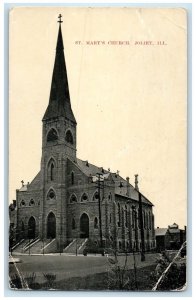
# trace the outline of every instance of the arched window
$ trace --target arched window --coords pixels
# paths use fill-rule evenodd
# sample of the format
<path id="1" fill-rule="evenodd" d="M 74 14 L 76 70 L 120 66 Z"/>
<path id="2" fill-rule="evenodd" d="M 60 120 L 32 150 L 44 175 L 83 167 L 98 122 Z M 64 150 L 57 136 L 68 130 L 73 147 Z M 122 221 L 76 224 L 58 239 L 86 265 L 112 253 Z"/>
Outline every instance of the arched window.
<path id="1" fill-rule="evenodd" d="M 47 142 L 55 141 L 58 140 L 58 136 L 57 131 L 53 128 L 52 127 L 47 135 Z"/>
<path id="2" fill-rule="evenodd" d="M 110 215 L 109 219 L 110 225 L 112 222 L 112 214 L 110 212 L 110 214 L 109 217 Z"/>
<path id="3" fill-rule="evenodd" d="M 54 239 L 56 236 L 56 218 L 53 212 L 51 212 L 48 214 L 47 221 L 47 238 L 50 239 Z"/>
<path id="4" fill-rule="evenodd" d="M 120 205 L 118 202 L 118 227 L 122 226 L 121 225 L 121 216 Z"/>
<path id="5" fill-rule="evenodd" d="M 135 228 L 135 211 L 136 210 L 132 209 L 132 228 Z"/>
<path id="6" fill-rule="evenodd" d="M 146 212 L 142 211 L 143 224 L 143 228 L 146 228 L 146 224 L 145 213 Z M 139 223 L 139 229 L 140 227 L 140 221 Z"/>
<path id="7" fill-rule="evenodd" d="M 149 227 L 150 231 L 152 227 L 151 218 L 151 213 L 149 211 Z"/>
<path id="8" fill-rule="evenodd" d="M 124 211 L 122 207 L 121 209 L 121 214 L 122 222 L 122 226 L 124 226 L 124 222 L 125 220 L 124 215 Z"/>
<path id="9" fill-rule="evenodd" d="M 72 228 L 73 230 L 76 229 L 76 223 L 74 217 L 72 220 Z"/>
<path id="10" fill-rule="evenodd" d="M 125 226 L 128 227 L 128 219 L 127 206 L 125 204 Z"/>
<path id="11" fill-rule="evenodd" d="M 33 239 L 35 238 L 36 226 L 36 222 L 34 217 L 32 215 L 29 219 L 28 224 L 28 237 L 29 239 Z"/>
<path id="12" fill-rule="evenodd" d="M 25 232 L 25 228 L 23 220 L 21 223 L 21 232 L 23 236 Z"/>
<path id="13" fill-rule="evenodd" d="M 147 211 L 145 215 L 146 215 L 145 219 L 146 217 L 146 229 L 149 229 L 149 221 L 148 214 Z"/>
<path id="14" fill-rule="evenodd" d="M 135 214 L 135 228 L 138 228 L 138 211 L 136 209 Z"/>
<path id="15" fill-rule="evenodd" d="M 72 134 L 70 130 L 69 129 L 66 133 L 66 137 L 65 138 L 68 143 L 73 144 L 73 138 Z"/>
<path id="16" fill-rule="evenodd" d="M 99 195 L 97 191 L 96 191 L 93 196 L 93 201 L 97 201 L 99 199 Z"/>
<path id="17" fill-rule="evenodd" d="M 54 160 L 55 159 L 51 158 L 48 163 L 47 170 L 47 177 L 48 181 L 54 181 L 55 179 L 55 165 L 56 165 Z"/>
<path id="18" fill-rule="evenodd" d="M 112 200 L 112 196 L 111 191 L 108 196 L 108 199 L 111 200 Z"/>
<path id="19" fill-rule="evenodd" d="M 97 229 L 98 227 L 98 221 L 97 217 L 95 217 L 94 222 L 94 228 Z"/>
<path id="20" fill-rule="evenodd" d="M 74 172 L 71 172 L 71 184 L 74 185 Z"/>
<path id="21" fill-rule="evenodd" d="M 56 197 L 55 193 L 53 189 L 50 189 L 47 195 L 47 200 L 55 200 L 56 198 Z"/>
<path id="22" fill-rule="evenodd" d="M 76 203 L 77 201 L 77 197 L 73 194 L 70 199 L 70 203 Z"/>
<path id="23" fill-rule="evenodd" d="M 29 206 L 34 206 L 35 204 L 34 200 L 32 198 L 29 203 Z"/>
<path id="24" fill-rule="evenodd" d="M 152 214 L 151 217 L 151 228 L 153 231 L 154 233 L 154 214 Z"/>
<path id="25" fill-rule="evenodd" d="M 84 193 L 81 198 L 81 202 L 89 200 L 88 199 L 88 197 L 86 193 Z"/>
<path id="26" fill-rule="evenodd" d="M 52 162 L 50 169 L 50 178 L 52 182 L 54 179 L 54 165 Z"/>
<path id="27" fill-rule="evenodd" d="M 129 223 L 131 227 L 132 225 L 132 213 L 130 208 L 129 210 Z"/>

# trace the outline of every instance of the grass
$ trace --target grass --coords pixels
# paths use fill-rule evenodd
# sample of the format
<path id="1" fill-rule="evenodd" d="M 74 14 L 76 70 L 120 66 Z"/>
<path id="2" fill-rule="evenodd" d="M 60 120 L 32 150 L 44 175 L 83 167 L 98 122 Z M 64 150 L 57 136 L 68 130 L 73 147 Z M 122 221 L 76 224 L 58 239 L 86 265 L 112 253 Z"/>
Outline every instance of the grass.
<path id="1" fill-rule="evenodd" d="M 113 288 L 109 287 L 108 283 L 109 279 L 107 271 L 102 273 L 100 273 L 83 277 L 74 277 L 67 279 L 62 280 L 55 282 L 55 289 L 60 290 L 64 290 L 68 291 L 85 290 L 85 291 L 89 290 L 93 291 L 108 290 L 115 290 L 115 288 Z M 155 269 L 155 265 L 151 265 L 137 270 L 137 280 L 138 290 L 151 290 L 154 284 L 154 280 L 150 275 Z M 129 270 L 131 278 L 133 278 L 133 281 L 130 287 L 131 290 L 135 290 L 134 281 L 134 272 L 133 270 Z M 43 284 L 41 289 L 45 289 L 45 285 Z"/>

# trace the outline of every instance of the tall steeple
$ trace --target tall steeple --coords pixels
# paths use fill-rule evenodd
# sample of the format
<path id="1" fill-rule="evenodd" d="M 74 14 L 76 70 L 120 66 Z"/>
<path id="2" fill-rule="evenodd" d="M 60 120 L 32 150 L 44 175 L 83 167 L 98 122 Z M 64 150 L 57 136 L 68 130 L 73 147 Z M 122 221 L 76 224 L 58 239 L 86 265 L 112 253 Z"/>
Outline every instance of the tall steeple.
<path id="1" fill-rule="evenodd" d="M 45 120 L 63 116 L 75 123 L 76 122 L 71 106 L 69 90 L 67 74 L 65 59 L 64 54 L 63 37 L 62 39 L 61 23 L 63 22 L 61 19 L 62 15 L 59 15 L 59 28 L 56 49 L 56 53 L 53 72 L 52 79 L 50 94 L 49 103 L 43 118 Z"/>

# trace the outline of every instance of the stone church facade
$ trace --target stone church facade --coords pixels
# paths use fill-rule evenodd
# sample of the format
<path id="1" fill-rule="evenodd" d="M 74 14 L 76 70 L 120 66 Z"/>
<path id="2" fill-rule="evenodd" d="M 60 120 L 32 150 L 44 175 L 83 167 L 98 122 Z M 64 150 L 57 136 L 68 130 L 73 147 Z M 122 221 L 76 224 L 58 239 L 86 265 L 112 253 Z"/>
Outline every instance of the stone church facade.
<path id="1" fill-rule="evenodd" d="M 56 53 L 52 79 L 49 103 L 42 120 L 43 127 L 42 132 L 42 146 L 41 169 L 31 183 L 26 184 L 22 183 L 22 187 L 16 191 L 16 219 L 17 239 L 34 239 L 38 237 L 42 239 L 55 239 L 57 251 L 62 250 L 73 240 L 81 238 L 90 239 L 98 244 L 101 242 L 104 247 L 112 246 L 122 251 L 129 250 L 140 250 L 141 244 L 141 223 L 143 226 L 145 251 L 155 248 L 154 216 L 152 211 L 153 205 L 145 196 L 141 195 L 142 204 L 142 224 L 139 217 L 139 190 L 137 184 L 137 176 L 134 188 L 129 182 L 129 178 L 123 179 L 118 172 L 114 173 L 77 158 L 76 154 L 77 142 L 77 123 L 72 110 L 71 105 L 65 59 L 61 25 L 60 21 L 56 49 Z"/>

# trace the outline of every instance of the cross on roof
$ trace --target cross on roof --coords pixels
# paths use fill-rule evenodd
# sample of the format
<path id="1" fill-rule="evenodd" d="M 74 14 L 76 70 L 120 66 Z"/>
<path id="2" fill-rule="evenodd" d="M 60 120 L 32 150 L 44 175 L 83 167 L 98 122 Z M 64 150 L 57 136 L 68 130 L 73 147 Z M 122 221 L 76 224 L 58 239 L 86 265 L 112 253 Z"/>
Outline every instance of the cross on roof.
<path id="1" fill-rule="evenodd" d="M 60 13 L 58 17 L 60 19 L 56 22 L 61 23 L 64 21 L 61 20 L 62 16 Z"/>

